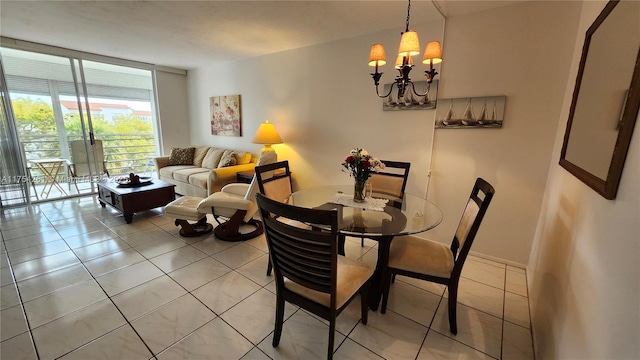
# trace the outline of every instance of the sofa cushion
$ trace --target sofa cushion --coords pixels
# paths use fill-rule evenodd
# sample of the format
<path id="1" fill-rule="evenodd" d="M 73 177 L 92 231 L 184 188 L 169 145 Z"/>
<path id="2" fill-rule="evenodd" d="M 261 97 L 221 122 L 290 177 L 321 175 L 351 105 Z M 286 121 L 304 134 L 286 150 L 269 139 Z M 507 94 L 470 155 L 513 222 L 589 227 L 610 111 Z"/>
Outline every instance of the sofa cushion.
<path id="1" fill-rule="evenodd" d="M 249 152 L 238 152 L 238 156 L 237 154 L 238 160 L 238 165 L 242 165 L 250 163 L 252 158 L 252 154 Z"/>
<path id="2" fill-rule="evenodd" d="M 211 147 L 208 151 L 202 162 L 202 167 L 206 168 L 213 169 L 217 168 L 218 165 L 220 160 L 223 155 L 225 150 L 213 147 Z"/>
<path id="3" fill-rule="evenodd" d="M 187 148 L 172 148 L 171 153 L 169 159 L 168 165 L 193 165 L 194 156 L 195 148 L 193 147 L 189 147 Z"/>
<path id="4" fill-rule="evenodd" d="M 178 181 L 189 183 L 189 177 L 195 174 L 199 173 L 203 173 L 208 174 L 210 170 L 205 168 L 195 167 L 191 167 L 193 168 L 188 168 L 177 170 L 173 172 L 173 178 Z"/>
<path id="5" fill-rule="evenodd" d="M 192 174 L 194 175 L 189 176 L 188 182 L 192 185 L 200 188 L 207 189 L 207 183 L 209 175 L 209 171 L 205 172 L 203 172 Z"/>
<path id="6" fill-rule="evenodd" d="M 196 146 L 194 154 L 193 165 L 198 167 L 202 167 L 202 163 L 207 153 L 210 148 L 209 146 Z"/>
<path id="7" fill-rule="evenodd" d="M 235 151 L 229 150 L 225 150 L 225 151 L 218 165 L 218 168 L 220 168 L 237 165 L 238 163 L 237 154 Z"/>
<path id="8" fill-rule="evenodd" d="M 173 174 L 174 172 L 179 170 L 192 168 L 196 168 L 195 166 L 191 165 L 178 165 L 174 166 L 168 166 L 160 168 L 159 171 L 160 176 L 163 177 L 173 179 Z"/>

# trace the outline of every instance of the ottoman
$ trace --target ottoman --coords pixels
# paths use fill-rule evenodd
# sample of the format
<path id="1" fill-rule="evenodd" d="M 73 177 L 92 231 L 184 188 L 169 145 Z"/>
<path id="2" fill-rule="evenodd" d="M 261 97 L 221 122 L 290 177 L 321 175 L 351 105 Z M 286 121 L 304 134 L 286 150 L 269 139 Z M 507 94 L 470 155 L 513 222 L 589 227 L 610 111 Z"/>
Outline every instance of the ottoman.
<path id="1" fill-rule="evenodd" d="M 190 237 L 198 236 L 210 233 L 213 229 L 213 226 L 206 221 L 206 213 L 202 213 L 198 211 L 198 205 L 203 199 L 198 197 L 188 196 L 183 196 L 166 205 L 164 209 L 166 217 L 167 216 L 175 218 L 175 226 L 182 226 L 179 232 L 181 236 Z M 196 222 L 191 224 L 189 221 Z"/>

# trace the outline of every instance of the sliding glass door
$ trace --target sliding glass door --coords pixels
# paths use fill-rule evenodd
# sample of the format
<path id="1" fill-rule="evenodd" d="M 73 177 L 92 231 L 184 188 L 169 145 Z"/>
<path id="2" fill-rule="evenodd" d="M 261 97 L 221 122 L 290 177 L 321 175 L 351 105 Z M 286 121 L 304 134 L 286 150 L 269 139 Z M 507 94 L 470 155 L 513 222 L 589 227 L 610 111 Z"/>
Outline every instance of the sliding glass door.
<path id="1" fill-rule="evenodd" d="M 13 119 L 20 143 L 14 151 L 24 159 L 26 179 L 32 180 L 30 201 L 40 201 L 96 192 L 96 181 L 108 176 L 121 176 L 128 173 L 148 171 L 149 160 L 157 151 L 152 72 L 148 71 L 79 59 L 49 55 L 5 48 L 0 48 L 13 110 Z"/>

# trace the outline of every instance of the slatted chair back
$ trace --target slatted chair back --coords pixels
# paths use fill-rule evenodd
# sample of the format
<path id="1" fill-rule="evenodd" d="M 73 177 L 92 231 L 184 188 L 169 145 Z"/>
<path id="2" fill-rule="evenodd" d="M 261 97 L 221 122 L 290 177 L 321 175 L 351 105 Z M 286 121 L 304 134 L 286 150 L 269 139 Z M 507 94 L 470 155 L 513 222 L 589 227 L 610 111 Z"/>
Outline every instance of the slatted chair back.
<path id="1" fill-rule="evenodd" d="M 285 204 L 258 194 L 257 199 L 265 227 L 265 233 L 275 273 L 277 287 L 283 287 L 285 278 L 307 288 L 332 295 L 331 307 L 335 307 L 335 297 L 337 253 L 337 210 L 320 210 L 303 208 Z M 310 229 L 301 228 L 276 220 L 277 217 L 284 217 L 302 222 L 316 224 L 317 226 L 329 228 L 329 231 L 318 231 Z"/>

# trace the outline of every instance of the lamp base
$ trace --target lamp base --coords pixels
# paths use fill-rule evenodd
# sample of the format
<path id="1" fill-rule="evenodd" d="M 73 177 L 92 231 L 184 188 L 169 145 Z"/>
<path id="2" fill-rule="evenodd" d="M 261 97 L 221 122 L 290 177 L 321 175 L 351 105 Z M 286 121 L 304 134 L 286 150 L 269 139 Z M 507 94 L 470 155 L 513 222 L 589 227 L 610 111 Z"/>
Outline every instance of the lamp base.
<path id="1" fill-rule="evenodd" d="M 273 156 L 273 162 L 277 162 L 277 154 L 273 148 L 272 149 L 271 145 L 265 144 L 263 148 L 261 150 L 261 156 L 265 156 L 263 155 L 268 154 L 271 156 Z"/>

